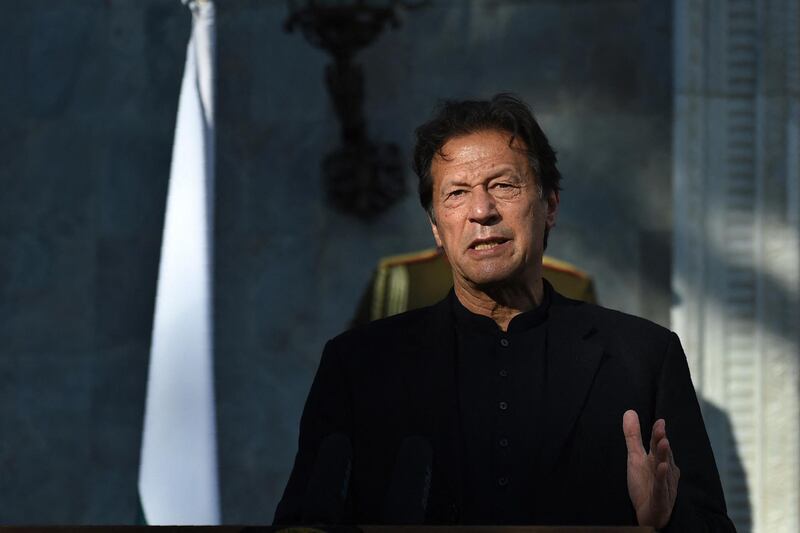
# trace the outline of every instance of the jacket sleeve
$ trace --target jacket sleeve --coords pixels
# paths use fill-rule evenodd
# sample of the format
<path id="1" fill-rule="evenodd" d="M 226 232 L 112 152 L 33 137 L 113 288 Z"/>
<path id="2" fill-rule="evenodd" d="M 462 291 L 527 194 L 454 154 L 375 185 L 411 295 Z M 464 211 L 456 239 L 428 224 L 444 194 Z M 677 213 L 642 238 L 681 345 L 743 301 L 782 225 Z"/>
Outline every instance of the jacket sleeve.
<path id="1" fill-rule="evenodd" d="M 665 418 L 666 430 L 675 461 L 680 470 L 677 498 L 670 520 L 664 532 L 735 532 L 735 528 L 728 515 L 717 468 L 694 388 L 692 384 L 686 358 L 677 335 L 672 332 L 659 375 L 655 418 Z"/>
<path id="2" fill-rule="evenodd" d="M 328 435 L 339 432 L 351 436 L 352 403 L 349 384 L 341 357 L 336 348 L 336 341 L 332 340 L 326 344 L 301 417 L 298 449 L 293 468 L 282 498 L 277 507 L 273 523 L 283 525 L 300 524 L 306 490 L 321 441 Z"/>

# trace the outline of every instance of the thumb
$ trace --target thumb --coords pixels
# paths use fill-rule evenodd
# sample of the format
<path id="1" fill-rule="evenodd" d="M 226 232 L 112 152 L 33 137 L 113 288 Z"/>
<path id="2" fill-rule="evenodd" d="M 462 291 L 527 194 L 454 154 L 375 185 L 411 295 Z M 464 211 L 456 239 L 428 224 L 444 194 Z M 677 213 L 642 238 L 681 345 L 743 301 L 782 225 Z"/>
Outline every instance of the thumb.
<path id="1" fill-rule="evenodd" d="M 640 425 L 638 414 L 633 410 L 627 410 L 623 416 L 623 430 L 625 438 L 628 455 L 644 455 L 645 453 L 642 441 Z"/>

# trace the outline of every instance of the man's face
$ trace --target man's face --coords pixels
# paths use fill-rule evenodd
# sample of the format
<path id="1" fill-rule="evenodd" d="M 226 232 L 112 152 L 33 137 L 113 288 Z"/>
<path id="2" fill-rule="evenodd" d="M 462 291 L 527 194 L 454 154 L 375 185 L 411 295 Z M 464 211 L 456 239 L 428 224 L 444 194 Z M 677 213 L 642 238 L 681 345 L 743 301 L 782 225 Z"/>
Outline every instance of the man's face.
<path id="1" fill-rule="evenodd" d="M 434 220 L 431 224 L 435 240 L 445 251 L 452 267 L 455 282 L 478 286 L 520 282 L 528 283 L 539 279 L 544 245 L 544 231 L 555 224 L 559 195 L 554 191 L 541 199 L 538 184 L 523 150 L 525 144 L 517 140 L 509 147 L 510 134 L 501 131 L 487 130 L 450 139 L 441 150 L 445 157 L 435 156 L 432 162 L 433 192 L 432 204 Z"/>

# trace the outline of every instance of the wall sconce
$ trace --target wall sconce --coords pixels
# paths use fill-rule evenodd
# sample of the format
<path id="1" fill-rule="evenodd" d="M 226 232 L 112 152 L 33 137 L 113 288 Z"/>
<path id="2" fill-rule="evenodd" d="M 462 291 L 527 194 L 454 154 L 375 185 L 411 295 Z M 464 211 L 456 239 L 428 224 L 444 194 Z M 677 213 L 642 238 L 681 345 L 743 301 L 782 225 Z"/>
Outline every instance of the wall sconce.
<path id="1" fill-rule="evenodd" d="M 328 199 L 336 208 L 365 220 L 370 220 L 387 209 L 404 195 L 406 191 L 403 169 L 405 165 L 396 144 L 372 142 L 369 138 L 363 110 L 364 90 L 364 77 L 362 67 L 352 61 L 356 52 L 372 43 L 388 24 L 393 28 L 399 27 L 398 8 L 412 9 L 423 6 L 427 1 L 413 3 L 400 0 L 288 0 L 289 16 L 285 23 L 286 31 L 291 32 L 297 27 L 311 44 L 328 52 L 333 60 L 325 69 L 325 80 L 341 129 L 341 146 L 325 156 L 322 165 L 323 178 Z"/>

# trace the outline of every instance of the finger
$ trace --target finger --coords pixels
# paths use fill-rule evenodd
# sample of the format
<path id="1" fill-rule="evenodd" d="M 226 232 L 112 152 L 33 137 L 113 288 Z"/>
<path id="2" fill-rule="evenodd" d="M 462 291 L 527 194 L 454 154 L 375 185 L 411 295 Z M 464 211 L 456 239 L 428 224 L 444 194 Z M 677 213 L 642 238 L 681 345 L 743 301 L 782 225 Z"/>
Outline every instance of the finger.
<path id="1" fill-rule="evenodd" d="M 668 479 L 669 467 L 669 463 L 658 463 L 653 488 L 653 502 L 657 505 L 662 505 L 668 501 L 669 497 Z"/>
<path id="2" fill-rule="evenodd" d="M 627 410 L 623 416 L 623 430 L 625 438 L 627 450 L 629 455 L 643 455 L 644 451 L 638 414 L 633 410 Z"/>
<path id="3" fill-rule="evenodd" d="M 666 464 L 671 466 L 674 462 L 672 458 L 671 448 L 668 440 L 665 436 L 663 439 L 659 440 L 654 451 L 656 458 L 658 464 Z"/>
<path id="4" fill-rule="evenodd" d="M 680 477 L 680 470 L 675 463 L 674 459 L 668 439 L 664 438 L 659 442 L 656 452 L 657 457 L 656 476 L 656 485 L 663 483 L 663 488 L 666 492 L 665 496 L 672 497 L 676 491 L 678 482 Z M 654 486 L 654 494 L 657 492 Z"/>
<path id="5" fill-rule="evenodd" d="M 655 455 L 658 444 L 661 439 L 666 438 L 665 421 L 664 419 L 657 419 L 652 428 L 649 451 Z"/>
<path id="6" fill-rule="evenodd" d="M 677 465 L 675 461 L 673 452 L 671 448 L 671 443 L 664 432 L 664 437 L 657 441 L 655 451 L 657 462 L 665 462 L 669 463 L 671 467 L 677 468 Z"/>

